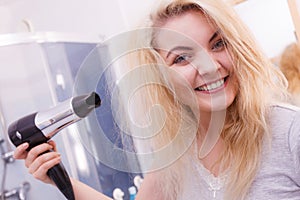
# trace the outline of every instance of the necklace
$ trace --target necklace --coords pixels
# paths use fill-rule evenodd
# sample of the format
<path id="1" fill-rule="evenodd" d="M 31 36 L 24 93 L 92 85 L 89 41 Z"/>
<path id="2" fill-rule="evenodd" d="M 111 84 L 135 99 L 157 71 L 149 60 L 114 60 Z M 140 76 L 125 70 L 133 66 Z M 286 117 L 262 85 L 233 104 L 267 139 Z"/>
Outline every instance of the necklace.
<path id="1" fill-rule="evenodd" d="M 220 190 L 224 188 L 228 174 L 226 173 L 216 177 L 206 168 L 205 168 L 201 162 L 197 163 L 192 162 L 202 179 L 204 180 L 208 187 L 208 190 L 212 192 L 212 195 L 214 199 L 216 198 L 217 194 Z"/>

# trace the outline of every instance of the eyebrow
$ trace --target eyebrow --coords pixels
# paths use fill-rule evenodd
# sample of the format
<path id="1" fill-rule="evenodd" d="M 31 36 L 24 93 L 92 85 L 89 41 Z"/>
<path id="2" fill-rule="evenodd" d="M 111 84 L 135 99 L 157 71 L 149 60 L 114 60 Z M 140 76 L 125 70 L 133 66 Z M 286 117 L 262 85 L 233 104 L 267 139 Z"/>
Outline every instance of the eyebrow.
<path id="1" fill-rule="evenodd" d="M 168 51 L 168 54 L 167 52 L 166 58 L 168 58 L 168 57 L 172 52 L 182 50 L 192 50 L 193 48 L 185 46 L 178 46 L 176 47 L 175 47 Z"/>
<path id="2" fill-rule="evenodd" d="M 209 43 L 215 39 L 219 34 L 219 30 L 217 30 L 212 36 L 209 40 Z"/>
<path id="3" fill-rule="evenodd" d="M 190 47 L 182 46 L 179 46 L 175 47 L 168 51 L 168 52 L 166 56 L 167 59 L 171 53 L 175 51 L 182 50 L 192 50 L 192 48 Z M 212 36 L 209 40 L 209 43 L 215 39 L 219 34 L 220 33 L 218 29 Z"/>

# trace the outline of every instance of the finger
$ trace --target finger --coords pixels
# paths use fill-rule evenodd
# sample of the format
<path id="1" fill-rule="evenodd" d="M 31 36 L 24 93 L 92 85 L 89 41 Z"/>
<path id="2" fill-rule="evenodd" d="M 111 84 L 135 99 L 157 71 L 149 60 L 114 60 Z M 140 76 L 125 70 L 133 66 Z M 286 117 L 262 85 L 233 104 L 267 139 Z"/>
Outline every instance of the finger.
<path id="1" fill-rule="evenodd" d="M 43 154 L 37 157 L 32 163 L 29 167 L 28 169 L 29 173 L 33 174 L 36 171 L 45 163 L 50 162 L 48 161 L 54 160 L 58 158 L 60 158 L 60 154 L 56 152 L 48 152 L 50 153 Z"/>
<path id="2" fill-rule="evenodd" d="M 59 163 L 60 163 L 61 160 L 60 157 L 57 157 L 57 158 L 50 160 L 44 163 L 34 172 L 32 174 L 34 177 L 35 178 L 39 180 L 47 183 L 51 183 L 51 179 L 48 177 L 47 172 L 48 170 Z"/>
<path id="3" fill-rule="evenodd" d="M 54 151 L 57 151 L 57 147 L 55 142 L 53 140 L 49 140 L 48 143 L 49 144 L 52 146 Z"/>
<path id="4" fill-rule="evenodd" d="M 13 158 L 14 157 L 16 159 L 23 159 L 27 157 L 28 152 L 26 150 L 29 146 L 30 145 L 26 142 L 27 143 L 24 143 L 18 146 L 17 147 L 14 152 Z"/>
<path id="5" fill-rule="evenodd" d="M 25 166 L 28 167 L 29 167 L 34 160 L 40 155 L 47 151 L 51 150 L 53 147 L 47 143 L 43 143 L 43 144 L 37 146 L 31 149 L 28 154 L 26 159 L 25 160 Z"/>

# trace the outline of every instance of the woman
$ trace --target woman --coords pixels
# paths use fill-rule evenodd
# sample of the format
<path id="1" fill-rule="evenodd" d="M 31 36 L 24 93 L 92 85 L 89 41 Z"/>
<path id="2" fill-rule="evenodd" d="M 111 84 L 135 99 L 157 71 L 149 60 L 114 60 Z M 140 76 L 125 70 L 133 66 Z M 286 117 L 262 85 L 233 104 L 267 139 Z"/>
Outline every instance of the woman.
<path id="1" fill-rule="evenodd" d="M 220 1 L 202 0 L 174 0 L 172 1 L 161 1 L 158 8 L 149 18 L 147 26 L 152 28 L 149 37 L 136 38 L 136 41 L 142 41 L 145 48 L 133 53 L 133 57 L 138 58 L 138 66 L 148 66 L 147 70 L 156 75 L 158 81 L 164 83 L 164 88 L 160 84 L 144 87 L 142 93 L 144 98 L 139 103 L 147 109 L 146 105 L 159 103 L 165 110 L 165 119 L 163 128 L 153 138 L 154 148 L 159 149 L 172 141 L 179 134 L 184 140 L 190 131 L 196 131 L 196 136 L 187 146 L 192 147 L 179 153 L 175 161 L 165 165 L 158 161 L 161 166 L 154 164 L 154 170 L 146 174 L 143 184 L 137 195 L 137 199 L 269 199 L 297 199 L 300 195 L 299 157 L 300 153 L 300 111 L 294 107 L 278 104 L 286 98 L 286 81 L 282 75 L 261 52 L 250 35 L 246 27 L 239 21 L 232 8 Z M 43 144 L 31 150 L 28 154 L 24 152 L 26 145 L 21 145 L 15 152 L 15 158 L 24 159 L 29 171 L 37 178 L 47 183 L 52 183 L 45 174 L 48 169 L 59 162 L 59 157 L 57 152 L 36 156 L 56 145 L 52 141 L 48 144 Z M 72 181 L 77 199 L 106 199 L 102 195 L 73 179 Z M 176 143 L 172 149 L 176 152 L 186 145 L 182 141 Z M 181 131 L 177 131 L 182 123 L 186 126 Z M 134 116 L 141 117 L 140 113 L 134 113 Z"/>

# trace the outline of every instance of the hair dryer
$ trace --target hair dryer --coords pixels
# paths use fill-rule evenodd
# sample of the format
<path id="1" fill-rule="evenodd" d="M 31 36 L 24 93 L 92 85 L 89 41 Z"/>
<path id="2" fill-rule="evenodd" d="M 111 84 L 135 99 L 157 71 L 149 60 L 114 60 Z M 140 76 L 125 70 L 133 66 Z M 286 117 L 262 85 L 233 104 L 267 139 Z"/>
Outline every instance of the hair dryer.
<path id="1" fill-rule="evenodd" d="M 9 137 L 13 144 L 17 146 L 25 142 L 29 143 L 28 151 L 32 148 L 40 144 L 47 142 L 51 138 L 58 132 L 64 128 L 80 120 L 85 117 L 95 108 L 99 107 L 101 104 L 101 100 L 98 94 L 94 92 L 90 94 L 73 97 L 61 103 L 56 106 L 45 111 L 37 112 L 34 113 L 21 118 L 9 125 L 8 130 Z M 61 162 L 48 170 L 47 174 L 55 183 L 60 191 L 64 194 L 67 199 L 71 200 L 75 200 L 73 189 L 71 184 L 70 179 L 65 169 Z"/>

